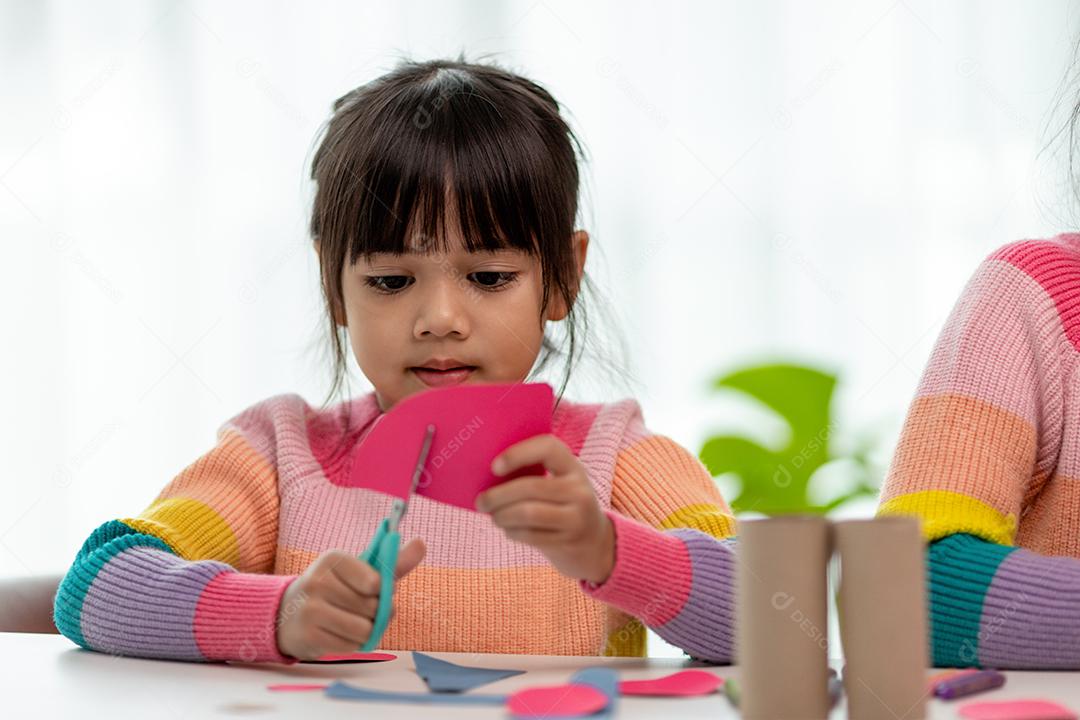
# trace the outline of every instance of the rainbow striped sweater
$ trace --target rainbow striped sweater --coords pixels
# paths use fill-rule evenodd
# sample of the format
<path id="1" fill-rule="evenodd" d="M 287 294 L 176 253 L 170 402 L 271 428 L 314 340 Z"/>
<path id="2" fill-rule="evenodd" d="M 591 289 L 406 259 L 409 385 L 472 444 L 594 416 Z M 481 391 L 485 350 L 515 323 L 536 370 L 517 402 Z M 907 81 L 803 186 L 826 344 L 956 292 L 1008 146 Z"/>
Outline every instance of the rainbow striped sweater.
<path id="1" fill-rule="evenodd" d="M 1080 668 L 1080 373 L 1080 234 L 1008 244 L 989 256 L 970 279 L 941 333 L 910 408 L 882 494 L 878 515 L 911 514 L 921 518 L 928 546 L 930 624 L 935 665 L 1011 668 Z"/>
<path id="2" fill-rule="evenodd" d="M 727 663 L 733 656 L 735 520 L 707 470 L 696 457 L 670 439 L 647 430 L 635 399 L 597 405 L 561 400 L 553 417 L 553 430 L 580 458 L 616 532 L 616 561 L 611 576 L 599 586 L 562 576 L 533 547 L 508 540 L 486 515 L 414 496 L 401 527 L 402 539 L 423 536 L 429 549 L 423 563 L 395 585 L 395 613 L 380 645 L 385 649 L 571 655 L 645 655 L 646 625 L 693 657 Z M 374 392 L 324 409 L 313 409 L 297 394 L 278 395 L 253 405 L 218 427 L 216 445 L 177 475 L 139 516 L 105 522 L 85 541 L 57 591 L 53 617 L 60 632 L 82 647 L 119 654 L 200 661 L 297 662 L 276 647 L 276 618 L 283 590 L 320 554 L 330 548 L 362 553 L 393 500 L 372 490 L 339 487 L 330 480 L 346 470 L 348 449 L 380 413 Z"/>

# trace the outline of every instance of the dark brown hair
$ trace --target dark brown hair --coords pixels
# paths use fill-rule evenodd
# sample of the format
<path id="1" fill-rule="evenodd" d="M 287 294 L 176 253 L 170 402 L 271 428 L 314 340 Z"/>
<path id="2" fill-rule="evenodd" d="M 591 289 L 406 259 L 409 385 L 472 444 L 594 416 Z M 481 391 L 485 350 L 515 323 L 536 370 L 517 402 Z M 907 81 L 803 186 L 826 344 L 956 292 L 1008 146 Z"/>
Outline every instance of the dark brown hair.
<path id="1" fill-rule="evenodd" d="M 584 157 L 583 148 L 561 114 L 557 101 L 541 85 L 493 64 L 468 63 L 463 57 L 456 60 L 402 61 L 392 71 L 337 98 L 310 167 L 316 188 L 309 229 L 319 248 L 319 262 L 334 373 L 326 403 L 330 402 L 348 380 L 341 277 L 344 266 L 377 252 L 399 253 L 415 246 L 414 237 L 430 249 L 447 249 L 447 209 L 455 216 L 469 251 L 510 248 L 523 250 L 538 258 L 542 272 L 544 310 L 556 292 L 570 310 L 560 323 L 565 340 L 557 343 L 546 331 L 536 374 L 561 354 L 566 362 L 557 397 L 561 399 L 589 327 L 580 293 L 595 294 L 595 287 L 584 274 L 579 281 L 572 238 L 579 212 L 579 157 Z"/>
<path id="2" fill-rule="evenodd" d="M 1080 68 L 1080 32 L 1073 37 L 1071 52 L 1045 116 L 1042 132 L 1046 140 L 1035 156 L 1036 161 L 1047 165 L 1036 174 L 1036 181 L 1043 184 L 1035 186 L 1035 200 L 1044 217 L 1056 224 L 1075 227 L 1080 218 L 1080 168 L 1077 163 L 1080 156 Z"/>

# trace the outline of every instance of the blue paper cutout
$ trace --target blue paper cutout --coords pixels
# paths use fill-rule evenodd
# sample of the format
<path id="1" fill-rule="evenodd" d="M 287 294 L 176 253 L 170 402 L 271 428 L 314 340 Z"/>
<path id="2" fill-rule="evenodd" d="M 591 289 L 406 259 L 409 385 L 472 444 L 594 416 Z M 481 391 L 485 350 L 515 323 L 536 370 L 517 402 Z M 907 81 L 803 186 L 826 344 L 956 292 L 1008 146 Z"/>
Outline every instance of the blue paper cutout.
<path id="1" fill-rule="evenodd" d="M 335 681 L 325 689 L 325 696 L 337 699 L 424 704 L 471 705 L 500 706 L 507 704 L 508 695 L 475 695 L 420 692 L 395 692 L 375 690 L 354 686 L 341 681 Z"/>
<path id="2" fill-rule="evenodd" d="M 597 688 L 608 697 L 608 705 L 603 709 L 587 716 L 590 720 L 595 719 L 612 717 L 615 712 L 617 699 L 619 694 L 618 685 L 618 674 L 614 668 L 598 666 L 583 669 L 578 671 L 571 676 L 569 683 L 587 684 Z"/>
<path id="3" fill-rule="evenodd" d="M 416 670 L 432 692 L 439 693 L 459 693 L 509 677 L 524 674 L 523 670 L 490 669 L 464 666 L 442 660 L 414 650 L 413 657 Z"/>

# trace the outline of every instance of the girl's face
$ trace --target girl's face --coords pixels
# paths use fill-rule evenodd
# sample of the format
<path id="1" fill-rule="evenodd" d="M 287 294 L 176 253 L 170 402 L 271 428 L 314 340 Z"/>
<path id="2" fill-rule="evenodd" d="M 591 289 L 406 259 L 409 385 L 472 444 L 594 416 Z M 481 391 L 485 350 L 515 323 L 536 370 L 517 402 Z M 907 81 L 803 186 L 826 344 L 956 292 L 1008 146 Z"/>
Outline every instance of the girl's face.
<path id="1" fill-rule="evenodd" d="M 382 253 L 344 268 L 342 282 L 347 327 L 351 346 L 360 369 L 373 385 L 381 411 L 387 411 L 405 397 L 428 388 L 463 383 L 520 382 L 527 376 L 540 352 L 546 320 L 562 320 L 569 310 L 555 292 L 545 313 L 541 313 L 543 287 L 539 260 L 519 250 L 468 253 L 460 235 L 452 236 L 453 252 L 411 252 L 400 255 Z M 573 236 L 579 279 L 583 270 L 589 235 L 579 230 Z M 447 365 L 471 368 L 465 371 L 441 371 L 437 369 Z"/>

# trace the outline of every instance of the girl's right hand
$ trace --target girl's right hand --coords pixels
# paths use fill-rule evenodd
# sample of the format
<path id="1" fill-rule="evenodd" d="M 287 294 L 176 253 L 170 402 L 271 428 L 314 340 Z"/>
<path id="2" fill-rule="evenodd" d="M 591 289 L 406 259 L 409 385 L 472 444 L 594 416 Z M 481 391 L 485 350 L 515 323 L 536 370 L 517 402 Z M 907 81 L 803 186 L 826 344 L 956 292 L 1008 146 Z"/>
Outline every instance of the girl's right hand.
<path id="1" fill-rule="evenodd" d="M 381 579 L 379 574 L 371 565 L 355 556 L 341 550 L 329 550 L 322 554 L 285 590 L 278 609 L 276 638 L 279 652 L 300 660 L 316 659 L 328 654 L 348 654 L 357 652 L 370 635 L 376 613 Z M 395 578 L 403 577 L 422 561 L 427 548 L 421 538 L 415 538 L 401 546 L 395 570 Z"/>

